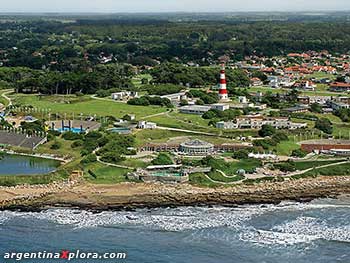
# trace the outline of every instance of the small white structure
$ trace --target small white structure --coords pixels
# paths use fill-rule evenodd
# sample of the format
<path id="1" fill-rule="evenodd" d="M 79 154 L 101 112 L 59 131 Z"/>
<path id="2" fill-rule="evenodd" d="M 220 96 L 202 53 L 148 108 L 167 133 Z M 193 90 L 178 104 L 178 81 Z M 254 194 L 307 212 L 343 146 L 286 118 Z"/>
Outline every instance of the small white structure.
<path id="1" fill-rule="evenodd" d="M 128 99 L 133 98 L 137 98 L 138 96 L 138 92 L 134 91 L 120 91 L 122 92 L 113 93 L 111 94 L 111 98 L 114 100 L 124 100 L 130 98 Z"/>
<path id="2" fill-rule="evenodd" d="M 271 159 L 269 160 L 273 159 L 271 160 L 277 159 L 277 155 L 273 154 L 264 154 L 256 153 L 258 154 L 253 153 L 249 153 L 248 156 L 249 158 L 260 159 L 268 160 Z"/>
<path id="3" fill-rule="evenodd" d="M 248 103 L 249 102 L 246 96 L 239 96 L 238 99 L 239 103 L 244 104 Z"/>
<path id="4" fill-rule="evenodd" d="M 143 121 L 139 121 L 137 127 L 139 129 L 155 129 L 157 128 L 157 124 L 152 122 Z"/>

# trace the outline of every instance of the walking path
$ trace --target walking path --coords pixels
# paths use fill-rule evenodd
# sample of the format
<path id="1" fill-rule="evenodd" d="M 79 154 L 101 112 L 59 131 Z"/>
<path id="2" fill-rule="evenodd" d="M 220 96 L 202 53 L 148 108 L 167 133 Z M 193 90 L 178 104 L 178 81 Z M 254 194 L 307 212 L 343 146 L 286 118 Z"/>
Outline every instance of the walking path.
<path id="1" fill-rule="evenodd" d="M 329 167 L 336 166 L 344 164 L 350 163 L 349 159 L 348 161 L 347 159 L 346 161 L 334 163 L 329 164 L 317 167 L 307 168 L 309 169 L 293 172 L 283 177 L 290 177 L 303 174 L 313 170 L 316 169 L 328 168 Z"/>
<path id="2" fill-rule="evenodd" d="M 10 99 L 7 95 L 13 92 L 12 88 L 11 90 L 5 90 L 1 95 L 2 97 L 8 101 L 8 103 L 7 107 L 12 106 L 13 103 L 12 102 L 11 97 Z"/>

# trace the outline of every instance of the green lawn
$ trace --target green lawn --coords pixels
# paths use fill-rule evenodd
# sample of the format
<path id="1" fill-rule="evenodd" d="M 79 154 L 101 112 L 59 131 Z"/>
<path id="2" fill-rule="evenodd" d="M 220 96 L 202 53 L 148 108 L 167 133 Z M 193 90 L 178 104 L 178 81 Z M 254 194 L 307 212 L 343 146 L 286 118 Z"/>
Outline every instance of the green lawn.
<path id="1" fill-rule="evenodd" d="M 346 163 L 346 164 L 337 165 L 325 168 L 315 169 L 311 171 L 305 173 L 301 175 L 294 176 L 293 179 L 296 179 L 308 177 L 325 176 L 349 176 L 350 174 L 350 163 Z"/>
<path id="2" fill-rule="evenodd" d="M 51 110 L 51 113 L 67 113 L 70 117 L 74 112 L 75 116 L 82 114 L 86 115 L 109 116 L 122 117 L 126 114 L 135 114 L 138 120 L 139 119 L 149 115 L 165 112 L 167 108 L 163 108 L 155 106 L 133 106 L 125 103 L 106 100 L 98 100 L 92 99 L 86 96 L 78 98 L 72 102 L 71 100 L 65 100 L 63 96 L 50 96 L 40 97 L 36 95 L 22 95 L 16 94 L 14 97 L 14 103 L 22 105 L 31 105 L 36 108 Z"/>
<path id="3" fill-rule="evenodd" d="M 84 169 L 85 179 L 89 182 L 97 184 L 114 184 L 123 182 L 127 181 L 125 177 L 125 175 L 131 170 L 114 167 L 104 165 L 99 163 L 88 164 Z M 89 172 L 89 171 L 93 171 L 91 172 L 97 177 L 95 178 L 89 173 Z"/>
<path id="4" fill-rule="evenodd" d="M 142 86 L 142 79 L 148 79 L 149 83 L 152 79 L 152 76 L 149 74 L 138 74 L 140 75 L 136 75 L 132 80 L 132 83 L 138 88 Z"/>
<path id="5" fill-rule="evenodd" d="M 246 171 L 247 172 L 253 172 L 256 168 L 261 166 L 261 162 L 259 160 L 253 159 L 249 159 L 237 161 L 226 162 L 225 160 L 221 159 L 213 159 L 209 161 L 209 166 L 213 168 L 213 170 L 220 170 L 224 172 L 227 176 L 234 176 L 236 175 L 238 170 L 242 169 Z"/>
<path id="6" fill-rule="evenodd" d="M 198 186 L 209 187 L 217 187 L 221 185 L 219 184 L 217 184 L 210 181 L 204 174 L 200 173 L 195 173 L 197 174 L 190 174 L 189 178 L 189 182 L 194 185 Z"/>
<path id="7" fill-rule="evenodd" d="M 207 126 L 209 121 L 204 119 L 200 116 L 199 115 L 185 114 L 174 112 L 170 112 L 169 114 L 163 115 L 147 118 L 148 121 L 156 122 L 159 126 L 161 126 L 180 129 L 185 129 L 204 132 L 211 133 L 219 133 L 219 131 L 215 128 L 211 126 Z"/>
<path id="8" fill-rule="evenodd" d="M 137 146 L 141 146 L 145 144 L 146 143 L 162 143 L 166 142 L 171 138 L 181 136 L 185 136 L 185 134 L 181 132 L 164 130 L 160 130 L 156 129 L 158 130 L 142 130 L 138 131 L 135 133 L 136 143 Z"/>
<path id="9" fill-rule="evenodd" d="M 238 181 L 244 179 L 244 176 L 239 175 L 233 176 L 229 178 L 222 175 L 221 173 L 217 172 L 212 172 L 208 174 L 208 175 L 212 180 L 220 182 L 227 183 Z"/>
<path id="10" fill-rule="evenodd" d="M 278 144 L 275 148 L 277 152 L 278 155 L 290 156 L 292 153 L 292 151 L 300 148 L 300 145 L 299 145 L 292 141 L 282 141 L 282 142 Z"/>
<path id="11" fill-rule="evenodd" d="M 138 168 L 144 168 L 150 165 L 150 163 L 145 162 L 139 159 L 131 158 L 129 158 L 124 161 L 117 163 L 120 165 L 129 167 Z"/>
<path id="12" fill-rule="evenodd" d="M 295 166 L 297 170 L 304 170 L 315 167 L 319 167 L 325 165 L 340 162 L 343 160 L 323 160 L 321 161 L 308 161 L 294 162 Z"/>
<path id="13" fill-rule="evenodd" d="M 59 137 L 56 137 L 56 139 L 47 143 L 40 145 L 35 151 L 39 153 L 46 153 L 64 156 L 65 155 L 67 155 L 76 158 L 80 158 L 80 152 L 81 148 L 72 149 L 70 145 L 74 142 L 72 141 L 68 141 L 63 139 Z M 55 142 L 55 141 L 59 142 L 61 144 L 61 148 L 56 150 L 52 150 L 51 147 Z"/>

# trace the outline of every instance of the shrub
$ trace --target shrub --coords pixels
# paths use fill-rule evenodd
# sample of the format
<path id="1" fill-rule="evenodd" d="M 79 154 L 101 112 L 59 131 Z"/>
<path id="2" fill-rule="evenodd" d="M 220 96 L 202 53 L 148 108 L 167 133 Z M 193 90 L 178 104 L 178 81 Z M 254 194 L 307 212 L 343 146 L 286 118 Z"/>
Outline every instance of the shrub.
<path id="1" fill-rule="evenodd" d="M 82 164 L 87 164 L 92 163 L 97 161 L 97 158 L 95 154 L 89 154 L 85 156 L 81 161 Z"/>
<path id="2" fill-rule="evenodd" d="M 332 124 L 330 120 L 326 118 L 322 118 L 318 120 L 317 120 L 315 124 L 315 128 L 316 128 L 322 131 L 327 134 L 332 134 L 333 130 Z"/>
<path id="3" fill-rule="evenodd" d="M 296 170 L 295 164 L 292 162 L 288 161 L 286 162 L 275 164 L 274 163 L 274 168 L 277 169 L 281 170 L 283 172 L 292 172 Z"/>
<path id="4" fill-rule="evenodd" d="M 248 159 L 249 152 L 247 150 L 243 149 L 237 151 L 235 151 L 232 157 L 235 159 L 241 160 L 242 159 Z"/>
<path id="5" fill-rule="evenodd" d="M 56 150 L 60 149 L 62 145 L 61 144 L 60 142 L 56 141 L 51 145 L 50 149 L 55 150 Z"/>
<path id="6" fill-rule="evenodd" d="M 83 137 L 83 135 L 78 133 L 75 133 L 71 131 L 67 131 L 69 132 L 65 132 L 62 136 L 63 139 L 68 140 L 75 140 L 82 139 Z"/>
<path id="7" fill-rule="evenodd" d="M 272 139 L 278 142 L 278 143 L 283 141 L 287 141 L 288 140 L 288 136 L 285 133 L 281 132 L 276 132 L 272 137 Z"/>
<path id="8" fill-rule="evenodd" d="M 77 148 L 83 146 L 84 143 L 83 140 L 77 140 L 72 143 L 71 148 L 74 148 L 72 149 Z"/>
<path id="9" fill-rule="evenodd" d="M 302 158 L 306 156 L 307 154 L 307 152 L 301 149 L 296 149 L 294 150 L 293 150 L 291 155 L 294 157 Z"/>
<path id="10" fill-rule="evenodd" d="M 276 133 L 276 129 L 273 126 L 269 125 L 263 125 L 261 129 L 260 131 L 259 129 L 259 134 L 262 138 L 263 137 L 271 136 Z"/>

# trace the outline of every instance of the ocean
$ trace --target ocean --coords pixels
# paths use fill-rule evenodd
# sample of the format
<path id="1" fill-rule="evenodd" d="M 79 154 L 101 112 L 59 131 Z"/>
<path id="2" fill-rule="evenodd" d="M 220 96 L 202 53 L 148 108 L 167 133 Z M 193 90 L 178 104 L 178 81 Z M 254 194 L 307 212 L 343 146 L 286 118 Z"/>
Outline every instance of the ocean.
<path id="1" fill-rule="evenodd" d="M 4 211 L 0 213 L 0 262 L 17 262 L 40 263 L 69 262 L 88 263 L 92 262 L 165 263 L 242 263 L 289 263 L 311 263 L 350 262 L 350 199 L 332 200 L 316 200 L 310 203 L 283 203 L 279 205 L 258 205 L 230 207 L 194 207 L 142 209 L 131 212 L 122 211 L 95 213 L 84 211 L 61 209 L 53 209 L 37 213 Z M 63 250 L 98 253 L 121 252 L 126 253 L 126 259 L 73 259 L 69 261 L 65 259 L 24 259 L 20 261 L 13 259 L 5 259 L 6 253 L 13 252 L 59 252 Z"/>

